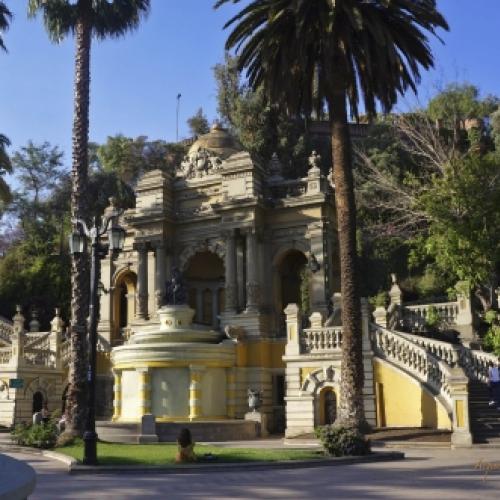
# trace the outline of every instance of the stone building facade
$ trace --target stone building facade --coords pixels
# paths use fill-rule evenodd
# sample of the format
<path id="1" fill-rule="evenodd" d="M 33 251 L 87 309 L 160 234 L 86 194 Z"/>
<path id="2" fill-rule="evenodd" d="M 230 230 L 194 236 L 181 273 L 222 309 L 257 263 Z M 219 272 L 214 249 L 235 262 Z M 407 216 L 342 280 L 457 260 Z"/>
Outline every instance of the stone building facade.
<path id="1" fill-rule="evenodd" d="M 112 347 L 122 344 L 134 331 L 158 323 L 158 310 L 165 294 L 165 283 L 174 267 L 181 272 L 188 284 L 187 302 L 195 311 L 194 322 L 238 337 L 234 367 L 235 408 L 234 417 L 241 419 L 247 410 L 247 388 L 259 390 L 263 396 L 262 411 L 268 415 L 270 430 L 284 430 L 285 366 L 283 360 L 286 342 L 285 308 L 290 302 L 327 316 L 329 298 L 338 287 L 338 270 L 330 264 L 336 252 L 334 201 L 332 189 L 319 167 L 320 158 L 314 153 L 310 156 L 307 177 L 289 180 L 283 177 L 279 161 L 275 156 L 268 166 L 258 165 L 226 131 L 216 124 L 209 133 L 199 138 L 191 147 L 175 176 L 159 171 L 148 172 L 140 180 L 136 189 L 136 207 L 125 212 L 121 222 L 127 232 L 125 248 L 117 259 L 109 258 L 103 262 L 101 279 L 107 294 L 102 294 L 99 329 L 101 351 L 99 365 L 101 414 L 106 417 L 112 414 L 113 376 L 109 353 Z"/>

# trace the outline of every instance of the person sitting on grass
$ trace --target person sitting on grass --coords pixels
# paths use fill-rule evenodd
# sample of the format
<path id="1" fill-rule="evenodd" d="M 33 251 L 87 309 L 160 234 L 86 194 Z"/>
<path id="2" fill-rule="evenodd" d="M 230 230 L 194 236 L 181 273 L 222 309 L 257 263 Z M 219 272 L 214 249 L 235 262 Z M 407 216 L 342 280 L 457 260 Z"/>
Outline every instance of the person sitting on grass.
<path id="1" fill-rule="evenodd" d="M 195 443 L 192 440 L 191 434 L 188 428 L 182 428 L 177 439 L 178 448 L 178 452 L 175 459 L 176 463 L 180 463 L 193 462 L 197 460 L 194 450 Z"/>

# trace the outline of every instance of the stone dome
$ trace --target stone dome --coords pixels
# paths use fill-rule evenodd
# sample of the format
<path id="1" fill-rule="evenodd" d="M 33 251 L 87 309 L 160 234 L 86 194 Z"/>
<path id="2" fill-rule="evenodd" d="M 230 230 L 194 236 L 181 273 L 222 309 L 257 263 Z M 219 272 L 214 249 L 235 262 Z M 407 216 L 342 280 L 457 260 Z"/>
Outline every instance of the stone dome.
<path id="1" fill-rule="evenodd" d="M 219 122 L 214 122 L 209 133 L 199 136 L 195 142 L 191 146 L 188 153 L 189 157 L 201 150 L 207 150 L 222 159 L 226 159 L 232 155 L 243 150 L 243 148 L 239 142 L 224 128 L 223 128 Z"/>

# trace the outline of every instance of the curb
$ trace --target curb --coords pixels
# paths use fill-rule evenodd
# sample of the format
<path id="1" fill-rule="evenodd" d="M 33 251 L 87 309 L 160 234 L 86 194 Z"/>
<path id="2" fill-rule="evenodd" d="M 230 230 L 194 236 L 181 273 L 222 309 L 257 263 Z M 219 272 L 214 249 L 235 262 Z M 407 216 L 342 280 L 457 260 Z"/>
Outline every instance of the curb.
<path id="1" fill-rule="evenodd" d="M 68 471 L 72 471 L 71 470 L 73 466 L 77 465 L 78 461 L 72 457 L 64 454 L 49 450 L 43 450 L 42 455 L 46 457 L 60 462 L 67 466 Z"/>
<path id="2" fill-rule="evenodd" d="M 308 460 L 271 462 L 204 464 L 189 464 L 173 466 L 138 466 L 114 465 L 92 466 L 81 465 L 71 458 L 55 452 L 50 452 L 52 458 L 65 463 L 70 474 L 142 473 L 170 474 L 195 474 L 205 472 L 226 472 L 246 470 L 268 470 L 309 468 L 347 465 L 352 464 L 378 462 L 401 460 L 405 458 L 404 453 L 396 451 L 376 452 L 366 456 L 348 457 L 342 457 Z"/>
<path id="3" fill-rule="evenodd" d="M 420 441 L 422 442 L 414 441 L 372 441 L 371 443 L 372 447 L 389 448 L 422 449 L 452 449 L 451 443 L 430 442 Z"/>

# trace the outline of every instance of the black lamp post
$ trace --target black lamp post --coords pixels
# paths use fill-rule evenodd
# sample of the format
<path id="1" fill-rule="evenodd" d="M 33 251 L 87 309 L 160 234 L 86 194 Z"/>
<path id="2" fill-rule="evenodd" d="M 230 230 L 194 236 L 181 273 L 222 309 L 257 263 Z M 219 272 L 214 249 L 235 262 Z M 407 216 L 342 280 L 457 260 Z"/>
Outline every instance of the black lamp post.
<path id="1" fill-rule="evenodd" d="M 73 221 L 74 230 L 69 239 L 70 253 L 75 254 L 86 253 L 86 240 L 90 240 L 91 250 L 90 255 L 91 261 L 90 284 L 89 319 L 88 330 L 88 362 L 87 381 L 88 385 L 87 398 L 87 413 L 83 438 L 84 442 L 84 454 L 83 463 L 87 465 L 97 465 L 97 435 L 95 431 L 95 387 L 98 313 L 99 307 L 99 290 L 101 259 L 105 257 L 110 250 L 116 253 L 123 249 L 125 237 L 125 230 L 115 223 L 121 212 L 113 212 L 104 217 L 103 221 L 100 226 L 96 217 L 92 226 L 88 228 L 84 221 L 78 219 Z M 108 235 L 108 245 L 100 243 L 101 238 L 107 231 Z"/>

